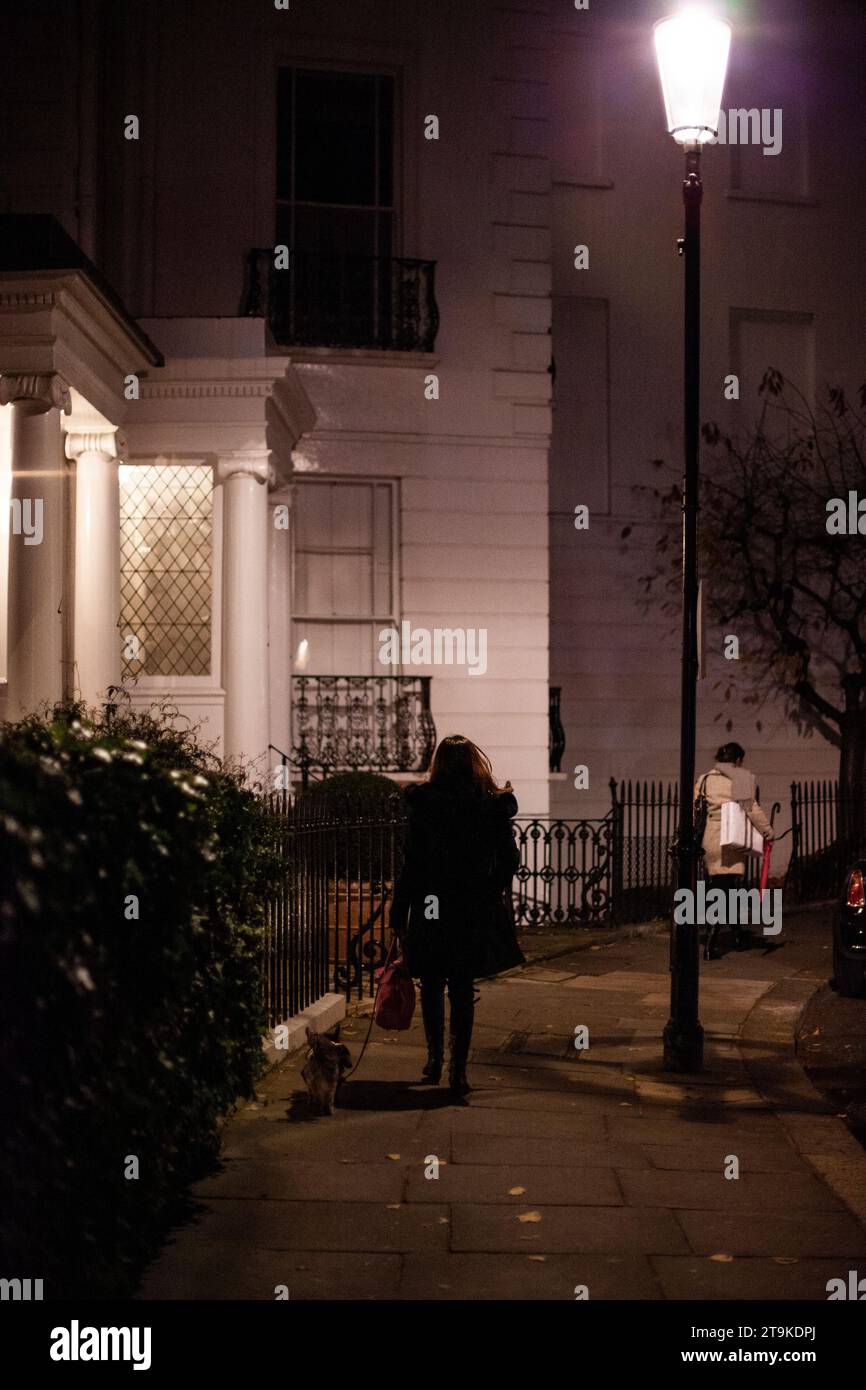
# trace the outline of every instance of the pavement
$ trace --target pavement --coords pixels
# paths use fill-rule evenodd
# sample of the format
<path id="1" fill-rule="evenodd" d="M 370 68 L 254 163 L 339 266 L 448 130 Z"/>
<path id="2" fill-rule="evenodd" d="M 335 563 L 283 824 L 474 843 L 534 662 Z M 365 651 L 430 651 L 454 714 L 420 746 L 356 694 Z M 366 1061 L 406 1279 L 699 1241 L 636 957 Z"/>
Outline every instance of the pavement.
<path id="1" fill-rule="evenodd" d="M 701 1017 L 705 1032 L 705 1070 L 682 1077 L 661 1070 L 661 1032 L 669 1012 L 668 936 L 662 931 L 562 935 L 545 951 L 532 941 L 528 966 L 482 985 L 468 1076 L 474 1088 L 466 1104 L 451 1104 L 446 1089 L 416 1084 L 425 1054 L 419 1016 L 407 1033 L 375 1033 L 358 1073 L 343 1086 L 334 1118 L 311 1116 L 300 1076 L 301 1053 L 269 1072 L 254 1102 L 240 1109 L 223 1131 L 222 1169 L 193 1188 L 194 1212 L 145 1273 L 137 1297 L 147 1299 L 272 1299 L 331 1300 L 618 1300 L 747 1299 L 826 1300 L 827 1280 L 866 1272 L 866 1154 L 849 1131 L 833 1096 L 815 1090 L 794 1050 L 800 1021 L 830 972 L 829 916 L 816 912 L 786 916 L 784 934 L 701 967 Z M 342 1037 L 357 1058 L 367 1021 L 357 1016 L 344 1023 Z M 589 1047 L 575 1049 L 575 1029 L 587 1027 Z M 863 1029 L 866 1033 L 866 1001 L 856 1001 Z"/>

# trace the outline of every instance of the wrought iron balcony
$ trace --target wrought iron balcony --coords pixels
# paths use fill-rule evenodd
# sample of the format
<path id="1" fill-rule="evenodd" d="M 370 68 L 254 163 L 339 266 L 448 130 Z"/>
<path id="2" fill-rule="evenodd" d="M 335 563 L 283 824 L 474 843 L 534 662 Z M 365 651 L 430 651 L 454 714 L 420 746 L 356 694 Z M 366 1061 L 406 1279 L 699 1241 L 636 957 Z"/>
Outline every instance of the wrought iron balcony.
<path id="1" fill-rule="evenodd" d="M 291 759 L 306 779 L 312 769 L 322 775 L 337 771 L 422 772 L 428 767 L 436 742 L 436 732 L 430 706 L 430 676 L 293 676 L 294 735 Z"/>
<path id="2" fill-rule="evenodd" d="M 288 269 L 275 268 L 273 248 L 252 248 L 248 254 L 247 279 L 243 311 L 246 315 L 267 317 L 275 341 L 282 345 L 336 347 L 425 352 L 433 351 L 439 320 L 434 288 L 435 262 L 410 258 L 385 258 L 290 251 Z"/>

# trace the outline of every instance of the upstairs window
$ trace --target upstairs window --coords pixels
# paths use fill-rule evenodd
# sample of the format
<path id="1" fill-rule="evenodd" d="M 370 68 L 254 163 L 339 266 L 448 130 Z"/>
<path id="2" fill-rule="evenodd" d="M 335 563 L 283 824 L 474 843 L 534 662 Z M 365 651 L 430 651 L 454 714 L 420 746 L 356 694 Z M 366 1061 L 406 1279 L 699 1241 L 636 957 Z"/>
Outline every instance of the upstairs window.
<path id="1" fill-rule="evenodd" d="M 405 294 L 398 265 L 394 178 L 394 80 L 392 76 L 284 68 L 278 74 L 277 194 L 275 244 L 289 248 L 289 268 L 271 276 L 269 317 L 277 342 L 316 346 L 402 347 Z"/>
<path id="2" fill-rule="evenodd" d="M 394 80 L 391 76 L 284 68 L 278 74 L 277 203 L 277 241 L 295 252 L 389 258 L 394 254 Z"/>

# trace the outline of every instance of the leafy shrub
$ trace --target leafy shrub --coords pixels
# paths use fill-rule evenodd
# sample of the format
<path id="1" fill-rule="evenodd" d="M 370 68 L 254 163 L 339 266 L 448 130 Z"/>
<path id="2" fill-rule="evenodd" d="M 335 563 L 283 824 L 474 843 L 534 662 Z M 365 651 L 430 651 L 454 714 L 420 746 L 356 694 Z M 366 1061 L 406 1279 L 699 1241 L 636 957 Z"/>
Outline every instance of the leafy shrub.
<path id="1" fill-rule="evenodd" d="M 390 778 L 376 773 L 359 771 L 347 771 L 333 774 L 317 782 L 311 783 L 302 795 L 306 798 L 323 799 L 333 801 L 342 801 L 348 799 L 374 799 L 388 801 L 397 801 L 401 795 L 401 787 Z"/>
<path id="2" fill-rule="evenodd" d="M 93 713 L 73 706 L 4 727 L 0 733 L 0 1003 L 3 1017 L 0 1092 L 6 1117 L 0 1157 L 0 1184 L 11 1201 L 3 1232 L 5 1273 L 45 1278 L 45 1296 L 122 1294 L 132 1286 L 135 1268 L 153 1248 L 169 1202 L 216 1154 L 219 1117 L 230 1110 L 237 1096 L 250 1094 L 262 1063 L 261 946 L 265 898 L 274 871 L 261 801 L 196 741 L 195 731 L 172 727 L 172 711 Z M 138 1159 L 138 1179 L 125 1177 L 131 1155 Z"/>
<path id="3" fill-rule="evenodd" d="M 344 882 L 382 883 L 392 878 L 394 870 L 391 825 L 403 821 L 403 789 L 388 777 L 369 772 L 349 771 L 334 774 L 309 786 L 298 799 L 299 816 L 323 826 L 327 873 L 332 879 Z"/>

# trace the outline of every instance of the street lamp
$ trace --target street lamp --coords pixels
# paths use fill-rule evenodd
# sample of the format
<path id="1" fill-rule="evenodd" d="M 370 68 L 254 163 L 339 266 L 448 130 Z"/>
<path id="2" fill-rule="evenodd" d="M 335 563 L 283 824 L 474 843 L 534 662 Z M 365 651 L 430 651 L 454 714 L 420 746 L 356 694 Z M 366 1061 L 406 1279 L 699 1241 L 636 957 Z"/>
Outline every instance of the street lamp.
<path id="1" fill-rule="evenodd" d="M 698 546 L 700 347 L 700 209 L 702 194 L 700 155 L 702 144 L 716 136 L 731 37 L 730 25 L 704 10 L 688 9 L 658 22 L 654 28 L 655 45 L 669 132 L 685 151 L 685 237 L 679 244 L 685 267 L 683 557 L 683 600 L 681 678 L 680 799 L 677 847 L 677 887 L 690 889 L 694 901 L 699 847 L 695 841 L 693 795 L 695 764 L 698 655 Z M 701 1071 L 703 1063 L 703 1032 L 698 1015 L 699 948 L 697 924 L 671 922 L 671 1014 L 664 1031 L 664 1068 L 673 1072 Z"/>

